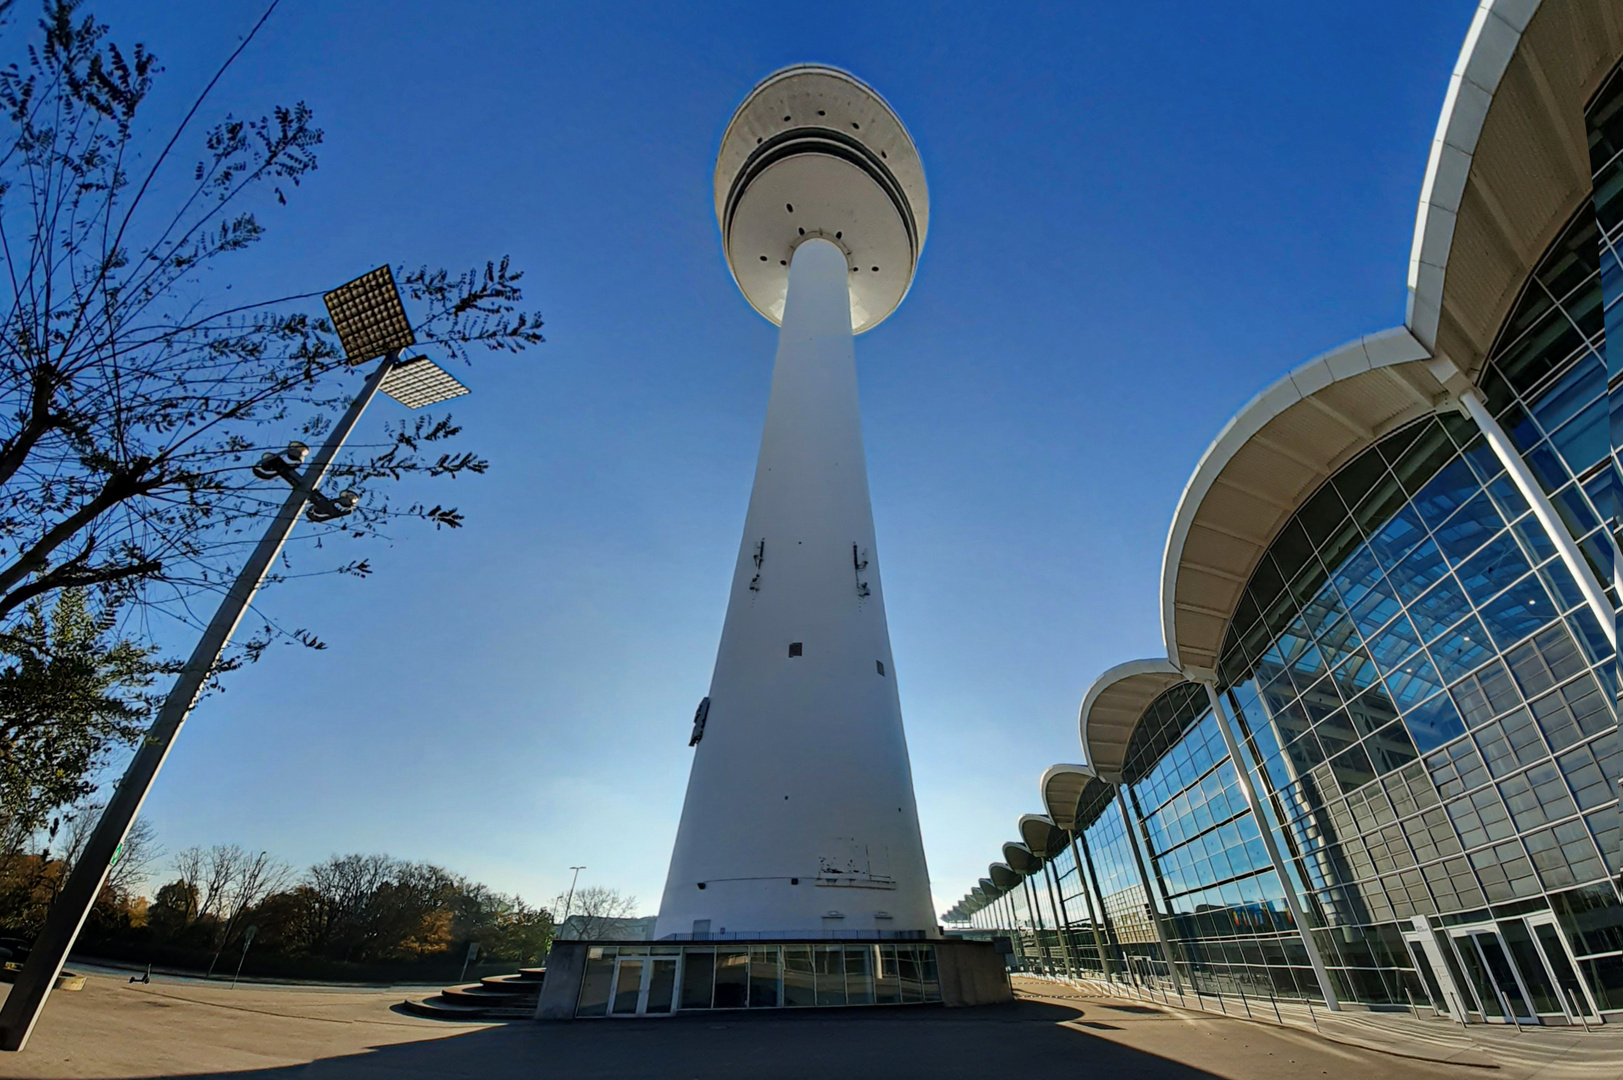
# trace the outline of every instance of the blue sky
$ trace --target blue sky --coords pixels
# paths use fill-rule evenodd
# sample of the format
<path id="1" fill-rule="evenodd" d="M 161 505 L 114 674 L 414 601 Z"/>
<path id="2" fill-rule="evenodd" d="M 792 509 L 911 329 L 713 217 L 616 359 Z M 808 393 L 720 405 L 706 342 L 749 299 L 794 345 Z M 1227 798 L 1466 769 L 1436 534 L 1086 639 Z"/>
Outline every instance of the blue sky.
<path id="1" fill-rule="evenodd" d="M 569 865 L 656 908 L 689 768 L 688 722 L 709 681 L 765 410 L 775 333 L 737 294 L 723 263 L 710 193 L 715 152 L 730 113 L 757 80 L 784 64 L 816 60 L 849 68 L 886 95 L 919 143 L 932 195 L 931 233 L 910 298 L 857 346 L 869 463 L 895 656 L 934 891 L 943 908 L 974 883 L 1036 798 L 1042 768 L 1079 757 L 1075 711 L 1088 684 L 1105 667 L 1160 650 L 1157 597 L 1163 539 L 1182 485 L 1225 419 L 1271 380 L 1319 351 L 1401 322 L 1413 215 L 1436 117 L 1475 3 L 1447 2 L 993 5 L 657 5 L 287 0 L 212 98 L 215 113 L 306 99 L 327 133 L 318 169 L 233 274 L 236 296 L 329 287 L 382 262 L 460 266 L 511 253 L 547 321 L 548 344 L 527 355 L 479 360 L 454 411 L 491 473 L 421 490 L 463 508 L 469 527 L 451 534 L 408 528 L 369 549 L 374 577 L 294 582 L 263 597 L 265 612 L 328 640 L 326 652 L 281 647 L 197 708 L 146 809 L 167 848 L 235 841 L 302 865 L 335 852 L 380 851 L 439 863 L 539 902 L 567 886 Z M 166 63 L 148 121 L 163 131 L 260 14 L 258 2 L 118 2 L 92 5 L 121 41 L 144 40 Z M 395 414 L 380 402 L 360 436 Z"/>

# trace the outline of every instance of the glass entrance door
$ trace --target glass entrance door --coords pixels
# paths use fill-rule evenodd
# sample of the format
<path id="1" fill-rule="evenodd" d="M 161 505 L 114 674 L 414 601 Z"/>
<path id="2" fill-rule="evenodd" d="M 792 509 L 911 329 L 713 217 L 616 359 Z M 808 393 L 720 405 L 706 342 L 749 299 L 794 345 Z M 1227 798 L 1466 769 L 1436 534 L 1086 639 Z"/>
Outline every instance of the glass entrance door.
<path id="1" fill-rule="evenodd" d="M 611 1015 L 636 1015 L 639 1010 L 647 961 L 642 957 L 632 958 L 622 957 L 618 959 L 613 991 L 609 1011 Z"/>
<path id="2" fill-rule="evenodd" d="M 1575 964 L 1563 935 L 1553 914 L 1545 913 L 1527 918 L 1527 925 L 1547 964 L 1563 1008 L 1570 1023 L 1598 1020 L 1598 1014 L 1587 987 L 1577 973 Z"/>
<path id="3" fill-rule="evenodd" d="M 667 1014 L 673 1011 L 675 1000 L 677 977 L 677 957 L 661 958 L 656 957 L 650 961 L 650 972 L 642 1011 L 646 1014 Z"/>
<path id="4" fill-rule="evenodd" d="M 1484 1019 L 1491 1023 L 1538 1023 L 1536 1015 L 1528 1001 L 1528 996 L 1511 962 L 1496 927 L 1490 925 L 1454 930 L 1451 934 L 1452 942 L 1482 1006 Z"/>

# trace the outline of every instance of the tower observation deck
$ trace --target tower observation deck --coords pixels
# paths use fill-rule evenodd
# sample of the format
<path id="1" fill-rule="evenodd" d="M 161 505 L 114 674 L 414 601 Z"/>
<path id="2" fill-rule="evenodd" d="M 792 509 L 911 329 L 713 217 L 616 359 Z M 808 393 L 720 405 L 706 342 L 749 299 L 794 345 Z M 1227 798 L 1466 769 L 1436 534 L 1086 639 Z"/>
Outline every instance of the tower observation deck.
<path id="1" fill-rule="evenodd" d="M 928 198 L 918 153 L 904 126 L 881 97 L 847 72 L 803 64 L 770 75 L 744 100 L 724 133 L 715 176 L 716 209 L 729 268 L 750 305 L 781 328 L 764 433 L 711 687 L 693 727 L 695 757 L 655 931 L 656 938 L 755 937 L 925 938 L 937 936 L 885 613 L 861 430 L 853 339 L 894 312 L 911 285 L 928 226 Z"/>

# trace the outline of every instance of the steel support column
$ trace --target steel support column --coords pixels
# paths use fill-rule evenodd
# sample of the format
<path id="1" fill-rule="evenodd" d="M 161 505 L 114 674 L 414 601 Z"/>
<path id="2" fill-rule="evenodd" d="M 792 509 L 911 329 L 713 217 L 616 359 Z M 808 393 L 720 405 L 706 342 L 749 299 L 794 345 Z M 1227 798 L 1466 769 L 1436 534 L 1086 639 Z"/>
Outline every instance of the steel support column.
<path id="1" fill-rule="evenodd" d="M 1101 917 L 1102 909 L 1095 906 L 1094 899 L 1088 883 L 1088 873 L 1091 869 L 1091 859 L 1086 865 L 1078 849 L 1077 834 L 1073 832 L 1070 836 L 1070 844 L 1078 869 L 1079 880 L 1082 886 L 1082 893 L 1087 907 L 1095 945 L 1099 955 L 1103 973 L 1108 974 L 1112 973 L 1114 968 L 1105 939 L 1101 932 L 1102 924 Z"/>
<path id="2" fill-rule="evenodd" d="M 1468 390 L 1457 397 L 1462 411 L 1473 420 L 1527 502 L 1582 592 L 1590 608 L 1615 651 L 1617 647 L 1615 613 L 1593 571 L 1541 486 L 1534 477 L 1508 435 L 1491 414 L 1475 391 Z"/>
<path id="3" fill-rule="evenodd" d="M 1340 1011 L 1341 1007 L 1295 890 L 1280 853 L 1276 839 L 1266 817 L 1244 761 L 1230 720 L 1212 681 L 1202 681 L 1243 794 L 1260 834 L 1294 922 L 1327 1005 L 1331 1011 Z"/>
<path id="4" fill-rule="evenodd" d="M 1051 910 L 1056 920 L 1056 934 L 1058 938 L 1061 952 L 1061 958 L 1069 978 L 1075 978 L 1075 967 L 1072 950 L 1067 941 L 1068 919 L 1059 898 L 1056 881 L 1057 877 L 1052 868 L 1051 860 L 1045 860 L 1044 865 L 1045 881 L 1049 890 Z"/>
<path id="5" fill-rule="evenodd" d="M 1155 890 L 1147 872 L 1147 867 L 1140 849 L 1133 819 L 1125 798 L 1124 785 L 1116 784 L 1117 802 L 1145 895 L 1148 910 L 1175 987 L 1181 998 L 1183 990 L 1170 940 L 1166 933 L 1158 906 L 1155 901 Z"/>

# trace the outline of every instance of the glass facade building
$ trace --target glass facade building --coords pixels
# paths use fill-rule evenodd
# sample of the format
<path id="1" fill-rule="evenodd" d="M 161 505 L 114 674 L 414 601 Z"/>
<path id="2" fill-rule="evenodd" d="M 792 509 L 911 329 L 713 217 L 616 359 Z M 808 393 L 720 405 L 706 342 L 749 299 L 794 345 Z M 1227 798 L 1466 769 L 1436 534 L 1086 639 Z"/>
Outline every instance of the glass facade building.
<path id="1" fill-rule="evenodd" d="M 1013 936 L 1016 967 L 1048 973 L 1175 982 L 1203 993 L 1265 994 L 1371 1007 L 1427 1007 L 1466 1022 L 1623 1023 L 1623 837 L 1620 833 L 1617 624 L 1620 345 L 1623 328 L 1623 82 L 1613 56 L 1583 108 L 1593 187 L 1541 235 L 1468 378 L 1401 422 L 1373 431 L 1292 501 L 1235 584 L 1236 598 L 1200 612 L 1219 627 L 1211 667 L 1161 661 L 1153 685 L 1138 673 L 1100 681 L 1105 689 L 1141 684 L 1118 770 L 1096 762 L 1084 704 L 1084 748 L 1095 776 L 1048 811 L 1074 840 L 1043 867 L 1058 892 L 977 887 L 947 917 L 967 933 Z M 1321 405 L 1319 420 L 1357 431 L 1346 415 Z M 1455 257 L 1476 257 L 1457 235 Z M 1471 393 L 1483 414 L 1459 405 Z M 1401 393 L 1418 384 L 1386 378 Z"/>
<path id="2" fill-rule="evenodd" d="M 810 943 L 595 945 L 588 949 L 575 1008 L 575 1017 L 650 1016 L 692 1011 L 916 1004 L 942 1002 L 935 945 L 857 943 L 829 944 Z"/>

